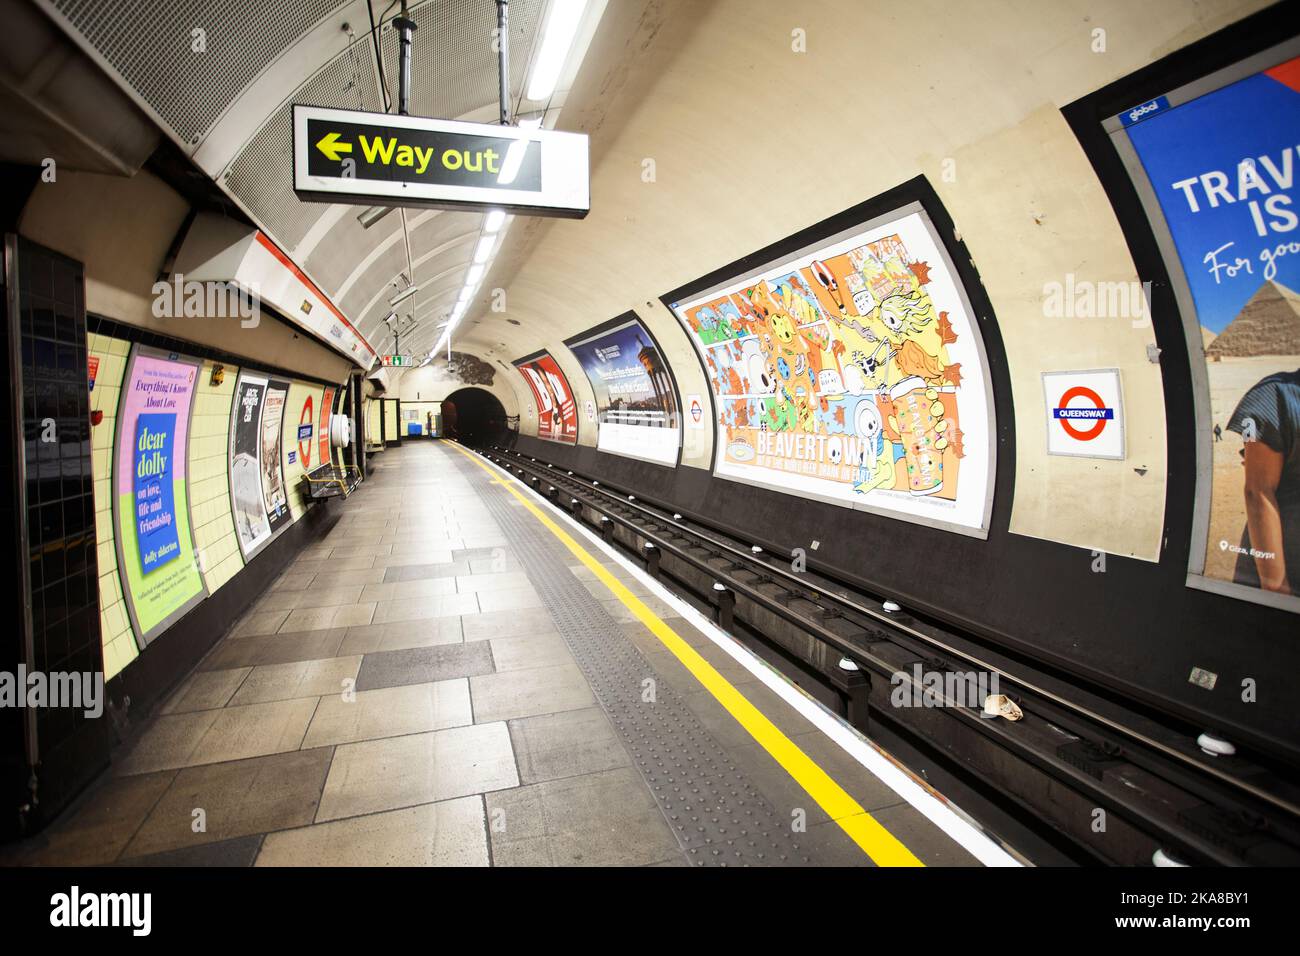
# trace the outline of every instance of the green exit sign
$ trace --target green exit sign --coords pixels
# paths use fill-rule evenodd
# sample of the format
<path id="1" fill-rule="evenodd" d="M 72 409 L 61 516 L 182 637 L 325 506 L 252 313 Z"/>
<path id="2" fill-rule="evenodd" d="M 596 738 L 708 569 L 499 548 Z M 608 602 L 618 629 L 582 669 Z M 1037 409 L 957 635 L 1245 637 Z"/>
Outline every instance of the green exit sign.
<path id="1" fill-rule="evenodd" d="M 411 355 L 382 355 L 382 365 L 392 367 L 406 367 L 413 364 Z"/>

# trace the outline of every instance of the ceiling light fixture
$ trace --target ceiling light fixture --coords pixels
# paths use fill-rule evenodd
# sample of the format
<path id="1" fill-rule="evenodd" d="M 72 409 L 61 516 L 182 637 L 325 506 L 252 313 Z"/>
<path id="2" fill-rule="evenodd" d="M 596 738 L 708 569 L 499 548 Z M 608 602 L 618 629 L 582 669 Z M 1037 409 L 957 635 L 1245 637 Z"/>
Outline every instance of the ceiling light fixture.
<path id="1" fill-rule="evenodd" d="M 506 215 L 505 210 L 495 209 L 488 213 L 485 219 L 484 228 L 485 232 L 489 234 L 494 234 L 499 231 L 504 222 Z"/>
<path id="2" fill-rule="evenodd" d="M 480 238 L 472 261 L 476 264 L 486 263 L 491 255 L 495 240 L 494 235 L 485 235 Z"/>
<path id="3" fill-rule="evenodd" d="M 418 290 L 420 286 L 412 285 L 389 300 L 390 307 L 395 306 L 401 302 L 414 295 Z"/>
<path id="4" fill-rule="evenodd" d="M 528 99 L 536 101 L 548 99 L 554 91 L 569 51 L 583 17 L 586 4 L 585 0 L 553 0 L 548 16 L 541 47 L 530 76 L 526 94 Z"/>

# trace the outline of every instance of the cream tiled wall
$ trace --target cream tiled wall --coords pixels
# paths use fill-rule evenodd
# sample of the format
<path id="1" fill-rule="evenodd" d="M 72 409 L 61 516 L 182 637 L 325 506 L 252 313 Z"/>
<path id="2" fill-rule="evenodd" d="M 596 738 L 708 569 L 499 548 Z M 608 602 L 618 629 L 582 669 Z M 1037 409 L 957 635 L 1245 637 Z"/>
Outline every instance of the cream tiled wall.
<path id="1" fill-rule="evenodd" d="M 220 384 L 212 385 L 213 361 L 204 361 L 200 374 L 190 428 L 189 467 L 189 491 L 192 527 L 200 563 L 210 593 L 221 587 L 243 567 L 230 505 L 228 472 L 229 452 L 229 427 L 237 370 L 224 365 Z"/>
<path id="2" fill-rule="evenodd" d="M 94 387 L 90 395 L 91 410 L 103 413 L 99 424 L 93 427 L 92 446 L 101 622 L 105 679 L 111 679 L 137 656 L 138 652 L 117 571 L 112 512 L 112 453 L 119 396 L 130 346 L 127 341 L 91 333 L 88 338 L 89 355 L 100 360 Z"/>
<path id="3" fill-rule="evenodd" d="M 213 384 L 214 361 L 206 360 L 201 367 L 190 426 L 188 457 L 190 519 L 209 595 L 224 586 L 244 565 L 231 512 L 228 475 L 230 415 L 238 369 L 226 364 L 220 382 Z M 119 673 L 139 655 L 118 572 L 112 511 L 113 446 L 119 397 L 131 343 L 125 340 L 91 333 L 88 340 L 89 353 L 100 360 L 91 400 L 91 410 L 103 413 L 103 419 L 93 430 L 93 460 L 101 623 L 106 681 Z M 313 384 L 293 381 L 284 416 L 285 477 L 292 517 L 295 521 L 304 513 L 300 463 L 287 463 L 288 450 L 297 450 L 297 428 L 304 397 L 312 395 L 315 424 L 319 422 L 319 404 L 324 390 Z"/>

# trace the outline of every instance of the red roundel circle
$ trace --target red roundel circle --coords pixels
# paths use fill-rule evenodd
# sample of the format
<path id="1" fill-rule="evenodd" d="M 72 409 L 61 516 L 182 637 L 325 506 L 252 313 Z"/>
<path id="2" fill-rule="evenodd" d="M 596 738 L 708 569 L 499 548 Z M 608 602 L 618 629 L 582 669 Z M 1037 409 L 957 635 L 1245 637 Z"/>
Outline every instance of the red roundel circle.
<path id="1" fill-rule="evenodd" d="M 1106 418 L 1098 418 L 1088 429 L 1080 429 L 1073 426 L 1068 418 L 1060 417 L 1058 420 L 1068 435 L 1079 441 L 1089 441 L 1099 436 L 1105 428 L 1107 422 Z M 1074 386 L 1066 391 L 1062 396 L 1058 404 L 1059 409 L 1068 408 L 1070 401 L 1076 398 L 1085 398 L 1093 403 L 1098 410 L 1102 410 L 1106 408 L 1104 401 L 1094 390 L 1085 386 Z"/>

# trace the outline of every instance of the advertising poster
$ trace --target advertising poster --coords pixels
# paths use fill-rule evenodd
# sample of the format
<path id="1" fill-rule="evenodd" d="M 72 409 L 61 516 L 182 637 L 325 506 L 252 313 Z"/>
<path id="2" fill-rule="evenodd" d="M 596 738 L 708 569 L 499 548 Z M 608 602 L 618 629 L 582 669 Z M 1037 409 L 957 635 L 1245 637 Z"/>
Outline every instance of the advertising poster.
<path id="1" fill-rule="evenodd" d="M 566 379 L 552 357 L 544 352 L 538 357 L 517 362 L 516 366 L 527 382 L 536 400 L 538 412 L 538 438 L 576 445 L 578 420 L 576 403 Z"/>
<path id="2" fill-rule="evenodd" d="M 286 382 L 270 380 L 264 396 L 259 439 L 259 470 L 265 512 L 272 536 L 291 521 L 284 476 L 283 455 L 283 421 L 290 385 Z"/>
<path id="3" fill-rule="evenodd" d="M 325 387 L 322 394 L 319 417 L 317 428 L 318 444 L 317 465 L 327 465 L 331 463 L 332 459 L 329 435 L 330 431 L 330 422 L 336 390 L 332 387 Z"/>
<path id="4" fill-rule="evenodd" d="M 187 459 L 189 424 L 199 362 L 135 347 L 123 385 L 117 422 L 114 503 L 118 565 L 132 621 L 141 648 L 207 594 L 191 535 L 188 504 Z"/>
<path id="5" fill-rule="evenodd" d="M 1300 61 L 1294 41 L 1264 69 L 1237 67 L 1118 115 L 1108 126 L 1120 140 L 1126 137 L 1137 160 L 1129 167 L 1143 194 L 1153 226 L 1171 242 L 1177 259 L 1169 261 L 1195 362 L 1203 362 L 1199 451 L 1202 463 L 1198 500 L 1206 540 L 1193 542 L 1192 574 L 1217 583 L 1214 590 L 1300 611 L 1300 229 L 1296 182 L 1300 169 Z"/>
<path id="6" fill-rule="evenodd" d="M 262 377 L 240 373 L 232 409 L 232 422 L 230 430 L 230 479 L 232 507 L 238 539 L 245 559 L 249 559 L 271 536 L 260 477 L 261 417 L 268 381 Z"/>
<path id="7" fill-rule="evenodd" d="M 908 207 L 670 308 L 686 326 L 704 364 L 716 411 L 716 475 L 978 536 L 986 536 L 994 473 L 993 410 L 981 335 L 949 262 L 919 204 Z"/>
<path id="8" fill-rule="evenodd" d="M 652 338 L 636 318 L 609 330 L 588 338 L 568 343 L 591 383 L 595 397 L 595 419 L 598 429 L 598 450 L 672 465 L 676 463 L 680 437 L 678 406 L 672 380 Z"/>

